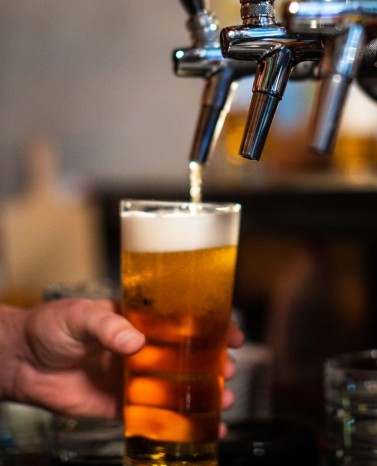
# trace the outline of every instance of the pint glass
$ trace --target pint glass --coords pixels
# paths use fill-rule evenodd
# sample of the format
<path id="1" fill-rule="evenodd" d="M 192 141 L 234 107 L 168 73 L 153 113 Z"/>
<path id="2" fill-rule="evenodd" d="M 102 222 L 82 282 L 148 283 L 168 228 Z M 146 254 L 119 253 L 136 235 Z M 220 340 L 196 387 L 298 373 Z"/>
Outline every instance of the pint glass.
<path id="1" fill-rule="evenodd" d="M 126 318 L 146 336 L 146 344 L 140 352 L 125 359 L 124 423 L 125 427 L 125 465 L 174 465 L 217 466 L 218 431 L 221 412 L 221 398 L 224 382 L 223 374 L 226 357 L 227 335 L 231 312 L 241 207 L 237 204 L 193 203 L 123 200 L 120 207 L 122 258 L 122 289 L 123 311 Z"/>

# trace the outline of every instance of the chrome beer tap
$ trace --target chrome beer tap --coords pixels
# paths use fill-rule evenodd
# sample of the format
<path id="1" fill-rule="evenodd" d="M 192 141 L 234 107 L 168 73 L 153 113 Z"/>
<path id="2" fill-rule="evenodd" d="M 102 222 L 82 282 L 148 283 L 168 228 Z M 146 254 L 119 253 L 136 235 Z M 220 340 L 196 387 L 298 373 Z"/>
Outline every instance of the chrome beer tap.
<path id="1" fill-rule="evenodd" d="M 230 107 L 234 91 L 240 79 L 253 74 L 256 68 L 253 63 L 225 59 L 221 52 L 219 35 L 220 31 L 219 24 L 214 14 L 209 11 L 206 0 L 180 0 L 189 16 L 187 27 L 190 33 L 192 42 L 191 47 L 176 49 L 173 53 L 174 70 L 177 76 L 184 77 L 197 77 L 204 78 L 206 82 L 201 101 L 201 108 L 191 148 L 190 160 L 201 165 L 205 164 L 217 140 Z"/>
<path id="2" fill-rule="evenodd" d="M 324 41 L 325 45 L 324 57 L 319 68 L 319 74 L 321 82 L 314 113 L 310 145 L 317 153 L 331 153 L 333 149 L 348 91 L 351 83 L 356 78 L 363 90 L 377 100 L 377 0 L 361 0 L 327 1 L 311 0 L 309 1 L 294 1 L 286 4 L 284 14 L 289 31 L 296 33 L 308 38 L 318 38 Z"/>
<path id="3" fill-rule="evenodd" d="M 253 93 L 240 150 L 242 156 L 250 159 L 259 160 L 276 110 L 279 102 L 283 96 L 289 77 L 294 75 L 295 70 L 297 79 L 315 76 L 314 70 L 323 53 L 323 45 L 320 40 L 307 38 L 288 32 L 285 27 L 276 22 L 274 0 L 240 0 L 243 25 L 225 28 L 221 32 L 221 44 L 223 55 L 228 58 L 243 60 L 249 60 L 257 63 L 257 68 L 254 80 Z"/>

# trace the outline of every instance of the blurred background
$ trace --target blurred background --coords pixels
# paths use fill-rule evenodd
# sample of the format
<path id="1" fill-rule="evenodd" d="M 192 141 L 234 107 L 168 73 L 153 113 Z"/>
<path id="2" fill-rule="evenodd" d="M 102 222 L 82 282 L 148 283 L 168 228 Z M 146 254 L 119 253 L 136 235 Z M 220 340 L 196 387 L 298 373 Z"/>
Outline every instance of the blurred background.
<path id="1" fill-rule="evenodd" d="M 43 290 L 52 283 L 79 283 L 105 278 L 117 282 L 119 274 L 118 201 L 123 196 L 189 199 L 188 159 L 204 84 L 202 80 L 175 77 L 171 58 L 173 49 L 192 45 L 186 28 L 187 14 L 178 1 L 142 3 L 138 0 L 3 0 L 0 4 L 0 289 L 3 303 L 30 305 L 42 300 Z M 306 135 L 317 82 L 290 82 L 275 119 L 260 163 L 243 160 L 237 154 L 250 99 L 253 77 L 240 81 L 231 110 L 204 175 L 204 200 L 240 201 L 244 206 L 234 304 L 249 341 L 266 346 L 274 356 L 275 413 L 321 422 L 321 375 L 323 358 L 336 352 L 375 346 L 377 339 L 376 298 L 377 260 L 377 149 L 376 132 L 377 106 L 354 85 L 344 114 L 335 152 L 331 158 L 311 154 L 306 148 Z M 212 0 L 211 5 L 223 27 L 240 23 L 238 0 Z"/>

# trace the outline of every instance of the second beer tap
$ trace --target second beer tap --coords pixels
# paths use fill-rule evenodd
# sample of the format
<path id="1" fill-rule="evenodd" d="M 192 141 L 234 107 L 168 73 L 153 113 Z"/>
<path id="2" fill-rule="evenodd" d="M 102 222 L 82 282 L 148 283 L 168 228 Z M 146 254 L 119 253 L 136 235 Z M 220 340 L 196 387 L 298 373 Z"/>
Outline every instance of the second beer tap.
<path id="1" fill-rule="evenodd" d="M 277 22 L 274 5 L 274 0 L 240 0 L 241 6 L 241 16 L 243 24 L 239 26 L 225 28 L 221 32 L 221 46 L 223 55 L 228 58 L 239 60 L 248 60 L 257 63 L 257 67 L 254 80 L 253 93 L 240 150 L 242 156 L 250 159 L 259 160 L 279 102 L 282 98 L 289 78 L 293 72 L 294 68 L 297 67 L 297 78 L 314 75 L 314 66 L 322 58 L 323 46 L 321 40 L 303 38 L 296 34 L 289 33 L 285 28 Z M 299 66 L 309 61 L 312 66 Z"/>

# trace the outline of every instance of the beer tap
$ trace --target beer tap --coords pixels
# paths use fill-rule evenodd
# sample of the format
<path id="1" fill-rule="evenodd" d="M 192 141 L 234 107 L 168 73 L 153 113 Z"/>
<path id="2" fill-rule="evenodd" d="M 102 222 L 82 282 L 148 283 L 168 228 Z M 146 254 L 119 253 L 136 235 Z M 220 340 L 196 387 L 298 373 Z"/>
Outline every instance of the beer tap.
<path id="1" fill-rule="evenodd" d="M 297 79 L 315 76 L 315 66 L 322 56 L 323 50 L 322 41 L 316 39 L 304 38 L 297 34 L 288 32 L 285 27 L 277 23 L 274 5 L 274 0 L 240 0 L 242 25 L 226 28 L 221 31 L 221 46 L 224 57 L 240 60 L 248 60 L 258 63 L 253 86 L 253 93 L 240 150 L 242 156 L 250 159 L 259 160 L 279 102 L 283 96 L 289 77 L 294 74 L 293 70 L 297 68 Z M 305 62 L 310 62 L 310 66 L 306 66 Z"/>
<path id="2" fill-rule="evenodd" d="M 190 32 L 192 43 L 191 47 L 176 49 L 173 53 L 174 70 L 176 75 L 182 77 L 198 77 L 206 79 L 201 101 L 201 108 L 193 140 L 190 157 L 190 161 L 195 162 L 201 166 L 205 164 L 217 140 L 230 107 L 233 95 L 240 79 L 254 74 L 255 68 L 253 63 L 225 59 L 221 53 L 220 42 L 220 31 L 219 24 L 214 14 L 209 11 L 206 0 L 180 0 L 189 16 L 187 23 L 187 28 Z"/>
<path id="3" fill-rule="evenodd" d="M 357 79 L 362 89 L 377 100 L 377 43 L 376 39 L 377 21 L 377 0 L 345 1 L 330 1 L 311 0 L 303 2 L 295 1 L 286 4 L 284 15 L 286 19 L 288 29 L 293 33 L 297 33 L 309 38 L 319 38 L 325 42 L 324 56 L 319 69 L 321 83 L 315 108 L 310 145 L 317 153 L 331 153 L 333 149 L 348 91 L 353 80 Z"/>

